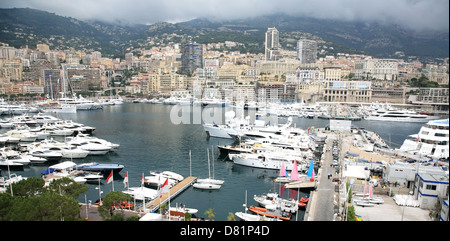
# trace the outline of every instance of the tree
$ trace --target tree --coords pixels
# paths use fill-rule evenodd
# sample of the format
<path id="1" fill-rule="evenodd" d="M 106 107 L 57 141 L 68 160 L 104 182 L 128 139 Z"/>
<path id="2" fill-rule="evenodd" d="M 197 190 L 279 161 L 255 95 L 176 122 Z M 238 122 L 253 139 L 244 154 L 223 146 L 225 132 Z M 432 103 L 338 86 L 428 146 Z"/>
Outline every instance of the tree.
<path id="1" fill-rule="evenodd" d="M 45 181 L 41 178 L 37 177 L 30 177 L 25 180 L 27 181 L 21 181 L 13 184 L 12 186 L 13 192 L 13 196 L 17 196 L 20 197 L 25 198 L 39 194 L 43 192 L 44 190 Z M 9 186 L 6 192 L 7 194 L 11 193 L 10 187 Z"/>
<path id="2" fill-rule="evenodd" d="M 206 211 L 205 211 L 204 215 L 207 215 L 209 219 L 209 221 L 213 221 L 213 219 L 215 216 L 214 209 L 211 208 L 209 209 Z"/>
<path id="3" fill-rule="evenodd" d="M 88 190 L 81 185 L 68 178 L 68 180 L 58 180 L 58 182 L 53 182 L 52 188 L 45 188 L 43 179 L 36 177 L 31 177 L 13 184 L 12 183 L 13 195 L 11 195 L 10 188 L 4 193 L 0 195 L 0 220 L 21 221 L 49 221 L 72 220 L 77 220 L 80 212 L 81 207 L 75 199 L 76 193 L 81 194 L 81 190 Z M 57 183 L 62 185 L 57 187 Z"/>
<path id="4" fill-rule="evenodd" d="M 426 77 L 423 73 L 419 79 L 415 78 L 412 78 L 410 81 L 411 88 L 412 87 L 439 87 L 439 85 L 438 83 L 433 81 L 429 81 L 428 77 Z"/>
<path id="5" fill-rule="evenodd" d="M 236 221 L 236 219 L 234 214 L 230 212 L 227 218 L 227 221 Z"/>
<path id="6" fill-rule="evenodd" d="M 113 212 L 112 212 L 116 207 L 120 209 L 122 212 L 122 218 L 123 216 L 123 209 L 121 204 L 125 201 L 129 201 L 132 199 L 131 196 L 120 191 L 113 191 L 111 192 L 110 192 L 104 197 L 102 201 L 103 205 L 98 208 L 98 210 L 100 214 L 103 218 L 110 218 L 113 216 Z"/>
<path id="7" fill-rule="evenodd" d="M 83 185 L 76 183 L 73 179 L 66 177 L 58 179 L 52 181 L 49 185 L 49 190 L 55 192 L 59 193 L 63 195 L 68 195 L 74 198 L 78 197 L 82 193 L 87 191 L 88 189 L 87 185 Z"/>

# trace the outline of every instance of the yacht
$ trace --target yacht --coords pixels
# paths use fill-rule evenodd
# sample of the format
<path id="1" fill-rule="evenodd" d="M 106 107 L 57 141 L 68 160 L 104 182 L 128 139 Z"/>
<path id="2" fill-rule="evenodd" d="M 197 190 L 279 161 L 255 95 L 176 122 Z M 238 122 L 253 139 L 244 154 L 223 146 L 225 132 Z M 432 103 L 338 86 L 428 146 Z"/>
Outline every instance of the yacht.
<path id="1" fill-rule="evenodd" d="M 434 120 L 430 121 L 422 126 L 418 134 L 409 135 L 400 148 L 400 150 L 407 153 L 427 156 L 438 159 L 443 158 L 449 158 L 449 119 L 442 119 L 440 120 Z"/>
<path id="2" fill-rule="evenodd" d="M 45 140 L 38 144 L 53 151 L 59 152 L 62 154 L 62 158 L 73 159 L 81 159 L 86 157 L 89 153 L 90 152 L 69 144 L 60 142 L 53 140 Z"/>
<path id="3" fill-rule="evenodd" d="M 405 110 L 378 110 L 365 117 L 366 121 L 367 120 L 388 121 L 403 122 L 427 122 L 431 120 L 437 119 L 440 117 L 435 116 L 431 116 L 427 115 L 419 114 L 413 111 Z"/>
<path id="4" fill-rule="evenodd" d="M 27 130 L 11 130 L 5 133 L 10 137 L 14 137 L 19 138 L 20 141 L 25 142 L 32 142 L 36 141 L 37 137 L 37 135 Z"/>
<path id="5" fill-rule="evenodd" d="M 111 148 L 112 147 L 101 144 L 95 143 L 91 143 L 84 140 L 70 139 L 69 140 L 65 142 L 67 143 L 76 146 L 84 150 L 90 151 L 89 152 L 89 154 L 92 155 L 104 155 L 110 151 L 111 151 Z"/>
<path id="6" fill-rule="evenodd" d="M 33 156 L 47 159 L 49 161 L 57 161 L 61 160 L 62 156 L 63 156 L 62 153 L 50 150 L 46 148 L 39 147 L 29 151 L 29 154 Z"/>
<path id="7" fill-rule="evenodd" d="M 80 133 L 77 136 L 69 138 L 66 139 L 69 140 L 82 142 L 86 142 L 95 144 L 102 145 L 106 146 L 110 148 L 110 151 L 117 151 L 120 146 L 120 144 L 113 143 L 100 138 L 95 137 Z"/>
<path id="8" fill-rule="evenodd" d="M 283 163 L 284 163 L 286 170 L 293 170 L 294 164 L 293 164 L 296 159 L 297 163 L 297 171 L 304 171 L 308 170 L 308 165 L 306 160 L 303 160 L 303 157 L 299 156 L 291 155 L 285 155 L 269 152 L 271 153 L 259 153 L 255 154 L 249 153 L 233 154 L 229 154 L 229 157 L 235 164 L 252 167 L 268 169 L 274 169 L 278 170 L 282 168 Z"/>
<path id="9" fill-rule="evenodd" d="M 98 172 L 105 174 L 109 174 L 112 170 L 115 173 L 119 173 L 124 167 L 123 165 L 117 164 L 103 164 L 92 162 L 94 163 L 86 163 L 80 164 L 76 166 L 76 169 L 81 170 L 87 171 Z"/>

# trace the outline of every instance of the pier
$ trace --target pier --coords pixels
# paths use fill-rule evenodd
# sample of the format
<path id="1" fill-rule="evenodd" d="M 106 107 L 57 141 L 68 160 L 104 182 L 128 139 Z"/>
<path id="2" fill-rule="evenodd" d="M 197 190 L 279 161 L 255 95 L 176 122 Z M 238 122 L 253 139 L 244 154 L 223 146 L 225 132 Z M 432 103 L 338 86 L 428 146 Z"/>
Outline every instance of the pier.
<path id="1" fill-rule="evenodd" d="M 197 178 L 195 177 L 189 176 L 171 188 L 169 192 L 165 193 L 159 198 L 159 197 L 153 200 L 147 204 L 143 207 L 139 208 L 139 212 L 146 210 L 149 210 L 149 212 L 154 212 L 159 209 L 159 206 L 169 201 L 169 195 L 170 193 L 170 198 L 174 198 L 175 197 L 186 189 L 190 186 L 195 182 Z"/>

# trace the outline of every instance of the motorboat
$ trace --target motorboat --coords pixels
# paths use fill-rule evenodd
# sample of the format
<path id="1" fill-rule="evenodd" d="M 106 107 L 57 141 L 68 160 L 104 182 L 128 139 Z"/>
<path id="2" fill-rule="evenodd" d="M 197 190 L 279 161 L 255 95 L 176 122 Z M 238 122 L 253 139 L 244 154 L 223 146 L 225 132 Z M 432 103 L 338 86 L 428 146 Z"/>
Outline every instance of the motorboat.
<path id="1" fill-rule="evenodd" d="M 0 166 L 1 168 L 16 169 L 23 169 L 24 167 L 25 166 L 21 163 L 15 162 L 11 160 L 7 159 L 0 159 Z"/>
<path id="2" fill-rule="evenodd" d="M 37 123 L 41 125 L 46 124 L 44 123 L 49 123 L 49 124 L 57 122 L 59 119 L 51 115 L 47 115 L 40 113 L 39 113 L 35 115 L 34 114 L 33 118 L 36 122 Z"/>
<path id="3" fill-rule="evenodd" d="M 157 188 L 162 186 L 167 179 L 168 183 L 169 187 L 170 187 L 174 186 L 177 182 L 176 180 L 165 177 L 161 175 L 152 175 L 150 176 L 145 176 L 144 179 L 144 185 L 147 186 Z"/>
<path id="4" fill-rule="evenodd" d="M 183 176 L 174 172 L 168 171 L 165 171 L 161 172 L 151 172 L 149 173 L 155 175 L 159 174 L 162 175 L 171 179 L 173 179 L 179 182 L 183 180 L 184 178 Z"/>
<path id="5" fill-rule="evenodd" d="M 57 161 L 61 160 L 62 156 L 63 156 L 62 153 L 50 150 L 51 149 L 43 148 L 37 148 L 29 151 L 29 154 L 36 157 L 39 157 L 47 159 L 49 161 Z"/>
<path id="6" fill-rule="evenodd" d="M 184 213 L 195 214 L 199 211 L 197 210 L 199 209 L 187 208 L 183 205 L 180 204 L 179 206 L 177 203 L 176 207 L 169 207 L 169 211 L 171 211 L 172 213 L 172 211 Z"/>
<path id="7" fill-rule="evenodd" d="M 449 135 L 449 119 L 442 119 L 430 121 L 422 126 L 418 134 L 413 134 L 408 136 L 403 143 L 399 150 L 406 153 L 428 156 L 432 158 L 440 159 L 441 158 L 449 158 L 449 143 L 448 139 Z"/>
<path id="8" fill-rule="evenodd" d="M 96 172 L 99 172 L 105 174 L 109 174 L 112 170 L 113 172 L 114 173 L 119 173 L 124 167 L 123 165 L 117 164 L 102 164 L 94 162 L 90 163 L 86 163 L 80 164 L 76 166 L 76 169 L 80 170 Z"/>
<path id="9" fill-rule="evenodd" d="M 111 149 L 111 147 L 101 144 L 95 143 L 91 143 L 86 141 L 72 140 L 68 140 L 70 141 L 66 141 L 66 143 L 76 146 L 84 150 L 85 150 L 89 151 L 89 155 L 104 155 L 110 151 Z"/>
<path id="10" fill-rule="evenodd" d="M 99 138 L 93 139 L 82 137 L 76 136 L 74 137 L 66 137 L 65 142 L 72 145 L 77 146 L 82 149 L 89 151 L 90 156 L 91 155 L 104 155 L 109 152 L 113 150 L 116 150 L 119 146 L 118 144 L 114 144 L 110 142 L 105 141 Z"/>
<path id="11" fill-rule="evenodd" d="M 39 145 L 53 151 L 59 152 L 62 154 L 62 158 L 71 159 L 81 159 L 86 157 L 90 152 L 69 144 L 60 142 L 53 140 L 44 140 L 37 144 Z"/>
<path id="12" fill-rule="evenodd" d="M 164 184 L 167 178 L 169 186 L 173 186 L 177 183 L 183 180 L 184 178 L 183 176 L 174 172 L 168 171 L 159 172 L 155 171 L 150 171 L 151 176 L 146 176 L 144 179 L 144 184 L 148 186 L 155 187 L 159 187 Z"/>
<path id="13" fill-rule="evenodd" d="M 281 220 L 288 221 L 291 219 L 291 215 L 290 213 L 282 212 L 279 210 L 278 210 L 273 206 L 269 206 L 266 208 L 251 206 L 250 205 L 249 210 L 259 215 L 261 215 L 272 218 L 276 218 Z"/>
<path id="14" fill-rule="evenodd" d="M 20 138 L 18 139 L 22 142 L 32 142 L 36 141 L 37 137 L 38 136 L 34 134 L 27 130 L 11 130 L 7 132 L 6 133 L 6 134 L 12 137 Z"/>
<path id="15" fill-rule="evenodd" d="M 277 193 L 269 193 L 265 195 L 254 195 L 254 200 L 264 207 L 267 207 L 271 205 L 275 205 L 275 207 L 280 209 L 282 211 L 290 213 L 294 213 L 298 211 L 298 203 L 294 201 L 287 200 L 280 197 L 279 197 Z"/>
<path id="16" fill-rule="evenodd" d="M 82 171 L 76 174 L 77 177 L 81 177 L 85 179 L 86 179 L 87 182 L 97 182 L 103 178 L 103 176 L 102 174 L 98 172 Z"/>
<path id="17" fill-rule="evenodd" d="M 2 151 L 0 154 L 1 155 L 7 160 L 11 161 L 15 163 L 18 163 L 25 166 L 29 165 L 31 162 L 30 158 L 24 155 L 22 155 L 18 152 L 11 150 L 7 151 Z"/>
<path id="18" fill-rule="evenodd" d="M 154 189 L 143 187 L 130 187 L 126 190 L 124 190 L 121 192 L 128 194 L 133 198 L 139 200 L 152 200 L 158 197 L 158 191 Z"/>

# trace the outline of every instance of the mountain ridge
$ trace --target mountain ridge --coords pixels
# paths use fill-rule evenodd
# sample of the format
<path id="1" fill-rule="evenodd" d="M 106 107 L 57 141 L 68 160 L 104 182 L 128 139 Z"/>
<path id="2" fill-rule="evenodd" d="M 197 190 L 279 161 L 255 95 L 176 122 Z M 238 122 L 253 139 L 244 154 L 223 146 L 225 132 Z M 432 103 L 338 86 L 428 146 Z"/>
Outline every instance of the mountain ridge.
<path id="1" fill-rule="evenodd" d="M 276 27 L 282 33 L 298 32 L 309 33 L 328 41 L 355 51 L 382 58 L 399 58 L 396 53 L 400 52 L 407 56 L 416 56 L 423 59 L 447 58 L 449 50 L 449 33 L 432 31 L 425 33 L 419 33 L 401 28 L 395 25 L 385 25 L 377 23 L 350 22 L 346 21 L 316 19 L 308 17 L 296 17 L 279 14 L 235 20 L 219 21 L 211 21 L 207 19 L 196 19 L 184 22 L 174 23 L 161 22 L 150 25 L 122 25 L 92 21 L 88 22 L 69 17 L 59 16 L 53 13 L 27 8 L 14 8 L 10 9 L 0 9 L 0 41 L 16 47 L 44 42 L 48 43 L 52 47 L 68 47 L 102 51 L 107 55 L 123 56 L 124 49 L 142 46 L 149 37 L 163 37 L 170 32 L 183 36 L 183 40 L 189 36 L 201 43 L 210 42 L 220 37 L 236 38 L 240 34 L 246 34 L 241 38 L 248 42 L 246 46 L 257 46 L 251 51 L 260 51 L 264 43 L 263 35 L 268 27 Z"/>

